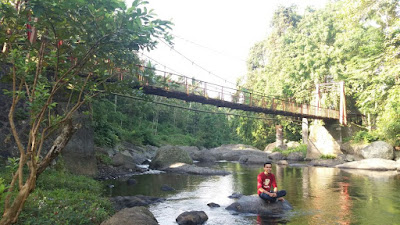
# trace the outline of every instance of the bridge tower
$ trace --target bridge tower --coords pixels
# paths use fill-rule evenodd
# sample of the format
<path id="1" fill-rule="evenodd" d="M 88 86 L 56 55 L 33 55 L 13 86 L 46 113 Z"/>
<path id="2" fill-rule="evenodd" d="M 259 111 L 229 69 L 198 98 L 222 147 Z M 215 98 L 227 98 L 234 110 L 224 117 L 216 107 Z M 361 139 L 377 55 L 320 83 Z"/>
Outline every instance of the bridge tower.
<path id="1" fill-rule="evenodd" d="M 334 138 L 331 133 L 332 132 L 324 124 L 321 120 L 314 120 L 314 122 L 309 128 L 307 119 L 303 119 L 302 134 L 303 132 L 303 143 L 307 143 L 307 158 L 312 159 L 318 158 L 322 155 L 332 155 L 336 156 L 342 153 L 340 149 L 340 144 L 342 140 L 341 131 L 343 126 L 347 126 L 347 114 L 344 85 L 344 81 L 338 82 L 330 82 L 326 83 L 316 84 L 316 97 L 315 95 L 316 110 L 319 110 L 322 104 L 320 103 L 325 100 L 324 104 L 327 104 L 329 108 L 337 108 L 337 98 L 339 98 L 339 122 L 333 122 L 337 124 L 333 129 L 340 134 L 338 138 Z M 335 98 L 330 100 L 328 103 L 329 96 L 333 96 Z M 332 130 L 332 125 L 328 127 Z M 310 130 L 309 135 L 308 134 L 308 130 Z"/>

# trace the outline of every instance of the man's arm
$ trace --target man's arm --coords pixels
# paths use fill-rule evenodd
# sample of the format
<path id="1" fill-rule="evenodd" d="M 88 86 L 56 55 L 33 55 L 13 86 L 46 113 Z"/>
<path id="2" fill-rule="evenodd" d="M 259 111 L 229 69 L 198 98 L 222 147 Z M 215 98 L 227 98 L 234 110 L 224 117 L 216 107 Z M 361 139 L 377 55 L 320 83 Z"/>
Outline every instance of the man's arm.
<path id="1" fill-rule="evenodd" d="M 259 174 L 257 177 L 257 187 L 258 191 L 262 192 L 260 193 L 265 193 L 265 191 L 262 187 L 262 178 Z"/>

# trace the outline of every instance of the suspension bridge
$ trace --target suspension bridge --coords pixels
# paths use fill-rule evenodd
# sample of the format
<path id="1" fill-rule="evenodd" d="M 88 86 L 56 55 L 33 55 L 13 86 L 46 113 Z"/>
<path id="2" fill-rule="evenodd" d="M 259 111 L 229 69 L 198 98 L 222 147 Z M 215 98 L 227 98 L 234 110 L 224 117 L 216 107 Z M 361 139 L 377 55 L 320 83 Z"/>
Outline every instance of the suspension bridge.
<path id="1" fill-rule="evenodd" d="M 279 115 L 298 118 L 303 118 L 329 120 L 339 120 L 342 124 L 346 124 L 347 118 L 347 113 L 340 110 L 320 107 L 308 104 L 300 104 L 293 101 L 284 100 L 274 97 L 264 95 L 244 89 L 236 89 L 220 85 L 207 82 L 181 75 L 138 65 L 143 71 L 144 68 L 154 70 L 156 76 L 144 76 L 136 73 L 137 84 L 135 88 L 140 89 L 147 94 L 161 96 L 178 99 L 186 101 L 195 102 L 245 111 L 261 113 L 273 115 Z"/>

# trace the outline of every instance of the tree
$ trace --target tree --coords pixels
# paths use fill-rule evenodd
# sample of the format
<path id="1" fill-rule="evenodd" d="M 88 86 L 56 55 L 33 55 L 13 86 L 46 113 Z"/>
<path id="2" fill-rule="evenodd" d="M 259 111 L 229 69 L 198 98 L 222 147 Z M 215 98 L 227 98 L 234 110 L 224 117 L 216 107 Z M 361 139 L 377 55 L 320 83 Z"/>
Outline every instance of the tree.
<path id="1" fill-rule="evenodd" d="M 278 96 L 285 99 L 291 98 L 299 103 L 311 103 L 314 97 L 315 84 L 333 81 L 345 81 L 346 87 L 347 108 L 355 113 L 361 112 L 372 116 L 372 127 L 376 127 L 381 138 L 390 142 L 397 146 L 400 142 L 398 134 L 400 130 L 398 113 L 399 107 L 398 92 L 400 80 L 399 48 L 400 44 L 399 13 L 400 2 L 395 0 L 345 0 L 331 2 L 325 8 L 317 10 L 307 9 L 304 15 L 297 16 L 294 7 L 280 8 L 275 12 L 272 24 L 273 28 L 269 36 L 255 45 L 251 50 L 249 58 L 245 87 L 250 87 L 268 96 Z M 327 107 L 337 105 L 337 92 L 326 96 L 327 101 L 321 105 Z"/>
<path id="2" fill-rule="evenodd" d="M 56 0 L 33 0 L 25 1 L 1 0 L 0 22 L 0 43 L 2 47 L 0 63 L 8 68 L 8 76 L 12 82 L 12 90 L 8 92 L 12 97 L 12 102 L 8 116 L 12 132 L 20 155 L 18 169 L 13 175 L 6 194 L 4 211 L 0 224 L 8 224 L 16 222 L 28 196 L 35 188 L 37 178 L 61 152 L 80 125 L 73 122 L 73 115 L 80 107 L 102 91 L 116 90 L 121 91 L 132 79 L 116 82 L 117 75 L 137 73 L 136 63 L 138 63 L 137 50 L 142 49 L 152 50 L 157 43 L 156 38 L 164 38 L 169 41 L 168 32 L 172 23 L 154 18 L 155 14 L 145 7 L 146 2 L 135 0 L 128 9 L 122 0 L 93 0 L 89 1 L 75 0 L 62 1 Z M 23 140 L 14 120 L 17 104 L 23 100 L 28 106 L 30 130 L 27 141 Z M 43 149 L 45 141 L 50 135 L 56 135 L 54 141 L 49 149 Z M 59 102 L 66 101 L 65 105 Z"/>

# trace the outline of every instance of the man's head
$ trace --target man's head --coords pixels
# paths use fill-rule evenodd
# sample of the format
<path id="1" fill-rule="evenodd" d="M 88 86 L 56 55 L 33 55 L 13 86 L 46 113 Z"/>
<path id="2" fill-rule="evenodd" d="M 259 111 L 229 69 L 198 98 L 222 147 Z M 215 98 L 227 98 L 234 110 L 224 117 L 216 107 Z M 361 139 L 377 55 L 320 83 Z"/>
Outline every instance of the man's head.
<path id="1" fill-rule="evenodd" d="M 269 172 L 270 174 L 272 170 L 272 166 L 271 162 L 267 162 L 265 163 L 264 164 L 264 172 L 268 174 Z"/>

